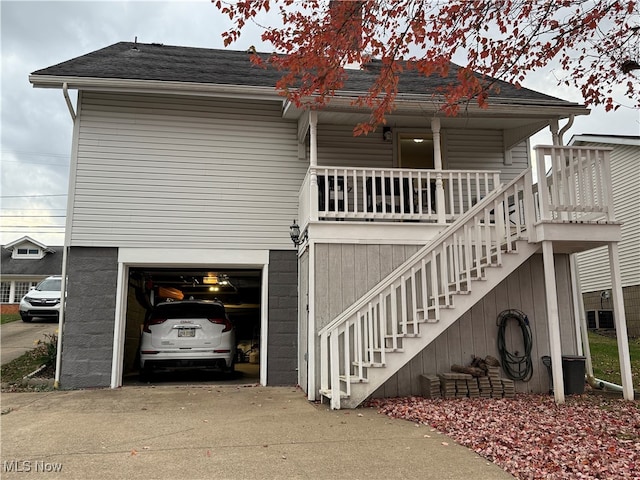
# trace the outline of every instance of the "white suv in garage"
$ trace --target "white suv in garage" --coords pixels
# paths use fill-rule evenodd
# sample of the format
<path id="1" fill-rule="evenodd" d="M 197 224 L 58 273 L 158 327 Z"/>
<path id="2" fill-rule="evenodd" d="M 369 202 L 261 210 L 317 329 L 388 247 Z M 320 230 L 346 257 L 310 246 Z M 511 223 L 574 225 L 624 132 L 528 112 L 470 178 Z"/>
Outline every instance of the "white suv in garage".
<path id="1" fill-rule="evenodd" d="M 30 322 L 34 317 L 53 318 L 58 318 L 60 310 L 61 290 L 61 276 L 50 276 L 40 282 L 21 299 L 19 307 L 19 312 L 24 322 Z"/>
<path id="2" fill-rule="evenodd" d="M 236 348 L 235 330 L 228 318 L 224 305 L 217 301 L 192 300 L 161 303 L 155 306 L 143 326 L 140 350 L 140 376 L 144 381 L 154 368 L 175 367 L 214 366 L 228 372 L 233 372 Z"/>

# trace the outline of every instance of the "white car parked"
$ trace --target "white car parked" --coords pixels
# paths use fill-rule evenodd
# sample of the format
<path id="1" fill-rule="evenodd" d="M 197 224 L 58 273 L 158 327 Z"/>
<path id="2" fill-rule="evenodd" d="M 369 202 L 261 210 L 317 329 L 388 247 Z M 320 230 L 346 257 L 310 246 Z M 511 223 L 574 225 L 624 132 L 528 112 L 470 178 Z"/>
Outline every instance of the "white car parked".
<path id="1" fill-rule="evenodd" d="M 50 276 L 40 282 L 21 299 L 19 307 L 19 312 L 24 322 L 30 322 L 34 317 L 53 318 L 58 318 L 60 311 L 61 289 L 61 276 Z"/>
<path id="2" fill-rule="evenodd" d="M 143 325 L 140 350 L 140 377 L 146 380 L 154 368 L 173 367 L 217 367 L 228 372 L 233 372 L 236 352 L 235 330 L 228 318 L 223 304 L 217 301 L 192 300 L 161 303 L 154 307 L 150 315 Z"/>

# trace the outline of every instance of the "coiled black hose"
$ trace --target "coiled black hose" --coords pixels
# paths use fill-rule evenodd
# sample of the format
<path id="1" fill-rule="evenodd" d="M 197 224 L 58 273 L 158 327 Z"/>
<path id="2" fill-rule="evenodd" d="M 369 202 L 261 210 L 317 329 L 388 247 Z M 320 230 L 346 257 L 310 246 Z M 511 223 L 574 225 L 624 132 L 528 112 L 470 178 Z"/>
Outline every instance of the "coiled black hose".
<path id="1" fill-rule="evenodd" d="M 502 367 L 508 378 L 525 382 L 527 382 L 532 378 L 533 372 L 533 365 L 531 357 L 532 344 L 533 344 L 531 331 L 528 318 L 522 311 L 512 309 L 502 311 L 497 317 L 498 333 L 498 348 L 501 359 Z M 522 333 L 524 346 L 524 355 L 517 355 L 518 352 L 512 353 L 506 348 L 505 339 L 505 333 L 507 324 L 510 319 L 516 320 L 520 327 Z"/>

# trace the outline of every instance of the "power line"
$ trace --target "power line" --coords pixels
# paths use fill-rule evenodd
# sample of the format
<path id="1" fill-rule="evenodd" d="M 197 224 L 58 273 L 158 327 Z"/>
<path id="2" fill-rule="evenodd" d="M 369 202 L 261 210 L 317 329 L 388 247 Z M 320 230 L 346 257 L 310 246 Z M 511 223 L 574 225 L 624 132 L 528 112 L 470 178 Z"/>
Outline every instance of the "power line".
<path id="1" fill-rule="evenodd" d="M 71 156 L 68 154 L 55 153 L 41 152 L 31 152 L 15 150 L 6 149 L 2 149 L 2 154 L 15 154 L 31 156 L 51 156 L 64 158 L 68 158 Z"/>
<path id="2" fill-rule="evenodd" d="M 3 225 L 3 227 L 10 228 L 24 228 L 28 229 L 33 227 L 30 225 Z M 64 225 L 60 226 L 50 225 L 37 225 L 34 227 L 41 228 L 48 228 L 46 229 L 53 228 L 60 228 L 64 229 L 65 227 Z"/>
<path id="3" fill-rule="evenodd" d="M 5 230 L 3 229 L 2 233 L 5 234 L 23 234 L 27 233 L 34 234 L 60 235 L 62 235 L 65 233 L 64 230 L 60 231 L 54 231 L 48 230 L 50 231 L 38 230 Z"/>
<path id="4" fill-rule="evenodd" d="M 45 197 L 58 197 L 67 196 L 67 194 L 38 194 L 36 195 L 4 195 L 0 196 L 0 198 L 26 198 Z"/>
<path id="5" fill-rule="evenodd" d="M 7 160 L 3 160 L 3 163 L 16 163 L 34 165 L 49 165 L 56 166 L 69 167 L 69 163 L 59 163 L 43 162 L 27 161 Z"/>

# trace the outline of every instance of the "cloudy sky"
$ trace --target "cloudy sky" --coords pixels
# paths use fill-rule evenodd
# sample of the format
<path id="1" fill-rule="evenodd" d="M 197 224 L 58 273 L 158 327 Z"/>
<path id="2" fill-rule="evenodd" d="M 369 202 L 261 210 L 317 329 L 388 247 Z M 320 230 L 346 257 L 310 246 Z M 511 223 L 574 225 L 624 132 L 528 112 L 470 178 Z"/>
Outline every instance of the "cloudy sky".
<path id="1" fill-rule="evenodd" d="M 52 89 L 34 89 L 27 80 L 30 73 L 121 41 L 133 41 L 136 36 L 139 42 L 223 49 L 221 34 L 230 24 L 208 0 L 195 2 L 105 1 L 53 1 L 39 2 L 2 0 L 0 4 L 1 56 L 1 177 L 0 204 L 2 219 L 0 244 L 6 244 L 26 234 L 48 245 L 62 245 L 72 131 L 72 122 L 61 91 Z M 574 134 L 591 133 L 639 135 L 640 131 L 639 111 L 623 106 L 631 103 L 620 94 L 615 98 L 623 105 L 616 113 L 606 113 L 601 109 L 593 109 L 590 117 L 578 117 L 565 139 Z M 524 83 L 527 87 L 571 101 L 580 102 L 579 92 L 558 85 L 552 68 L 538 72 Z M 250 44 L 263 51 L 272 51 L 271 46 L 261 43 L 258 28 L 250 28 L 232 48 L 244 51 Z M 542 132 L 533 139 L 533 144 L 549 144 L 549 132 Z"/>

